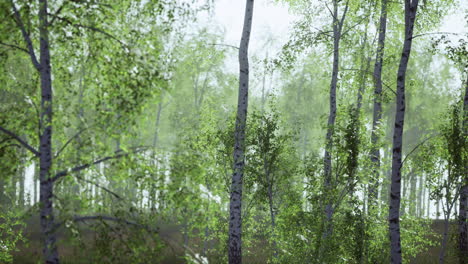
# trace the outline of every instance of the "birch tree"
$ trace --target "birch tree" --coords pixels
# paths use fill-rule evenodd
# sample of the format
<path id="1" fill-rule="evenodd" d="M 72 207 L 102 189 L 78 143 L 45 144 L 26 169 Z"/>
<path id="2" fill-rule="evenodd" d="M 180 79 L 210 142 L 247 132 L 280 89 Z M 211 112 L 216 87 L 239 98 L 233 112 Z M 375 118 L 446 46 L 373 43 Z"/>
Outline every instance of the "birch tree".
<path id="1" fill-rule="evenodd" d="M 405 112 L 405 82 L 408 63 L 410 56 L 413 37 L 413 32 L 419 0 L 405 0 L 404 4 L 405 30 L 403 45 L 397 76 L 397 95 L 395 121 L 393 135 L 393 145 L 392 164 L 391 185 L 389 207 L 389 221 L 390 247 L 390 256 L 392 264 L 402 264 L 400 229 L 400 213 L 401 191 L 401 172 L 402 162 L 403 132 Z"/>
<path id="2" fill-rule="evenodd" d="M 377 130 L 382 118 L 382 75 L 383 61 L 385 46 L 386 29 L 387 21 L 387 0 L 381 0 L 381 10 L 379 22 L 378 37 L 378 41 L 373 74 L 374 87 L 373 117 L 371 135 L 371 147 L 370 158 L 373 164 L 373 168 L 369 190 L 369 205 L 375 205 L 377 198 L 378 183 L 380 166 L 380 152 L 378 144 L 379 137 Z M 373 206 L 369 206 L 370 209 Z"/>
<path id="3" fill-rule="evenodd" d="M 230 195 L 230 207 L 229 230 L 228 248 L 229 264 L 242 264 L 242 221 L 241 217 L 242 209 L 242 183 L 244 171 L 245 141 L 245 137 L 248 102 L 249 76 L 249 70 L 248 49 L 252 24 L 254 0 L 246 0 L 246 5 L 244 18 L 244 22 L 238 56 L 239 62 L 239 89 L 237 111 L 235 127 L 235 138 L 233 158 L 233 171 Z"/>

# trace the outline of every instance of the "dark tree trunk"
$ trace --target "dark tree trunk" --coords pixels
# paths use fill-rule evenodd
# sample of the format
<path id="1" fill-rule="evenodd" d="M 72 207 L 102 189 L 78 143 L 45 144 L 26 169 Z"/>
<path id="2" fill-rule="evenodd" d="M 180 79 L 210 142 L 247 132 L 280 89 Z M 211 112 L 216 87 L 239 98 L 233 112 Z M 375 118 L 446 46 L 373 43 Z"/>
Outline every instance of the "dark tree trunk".
<path id="1" fill-rule="evenodd" d="M 369 186 L 368 200 L 370 209 L 376 204 L 377 198 L 377 193 L 379 182 L 380 160 L 380 152 L 378 144 L 379 140 L 378 132 L 377 131 L 382 118 L 382 72 L 384 52 L 386 32 L 387 16 L 387 0 L 382 0 L 381 8 L 378 43 L 373 75 L 374 85 L 374 95 L 373 118 L 371 137 L 371 145 L 370 158 L 373 165 L 373 169 L 371 179 Z"/>
<path id="2" fill-rule="evenodd" d="M 401 190 L 401 178 L 402 156 L 403 134 L 405 110 L 405 81 L 408 62 L 410 57 L 413 34 L 413 30 L 418 4 L 418 0 L 405 0 L 405 35 L 402 53 L 397 76 L 397 91 L 396 110 L 394 130 L 393 141 L 392 172 L 389 211 L 389 228 L 391 252 L 391 264 L 401 264 L 402 262 L 401 242 L 400 233 L 400 212 Z"/>
<path id="3" fill-rule="evenodd" d="M 241 237 L 242 233 L 242 221 L 241 217 L 242 209 L 242 190 L 244 167 L 245 137 L 248 103 L 249 73 L 248 48 L 249 44 L 253 14 L 254 0 L 246 0 L 246 4 L 243 29 L 239 50 L 239 88 L 237 112 L 234 137 L 235 140 L 233 158 L 233 168 L 232 181 L 230 193 L 230 210 L 229 227 L 228 250 L 229 264 L 238 264 L 242 263 L 242 241 Z"/>
<path id="4" fill-rule="evenodd" d="M 50 171 L 52 164 L 52 95 L 51 68 L 49 47 L 49 43 L 47 0 L 39 0 L 40 54 L 40 66 L 41 92 L 40 134 L 40 143 L 39 147 L 40 157 L 40 172 L 39 176 L 40 184 L 40 221 L 44 242 L 44 247 L 43 251 L 45 260 L 47 264 L 59 263 L 58 254 L 56 246 L 56 237 L 54 230 L 53 197 L 53 182 L 51 178 Z"/>
<path id="5" fill-rule="evenodd" d="M 5 203 L 5 182 L 3 178 L 0 178 L 0 205 L 4 205 Z"/>
<path id="6" fill-rule="evenodd" d="M 464 264 L 468 263 L 468 224 L 467 220 L 468 206 L 468 160 L 465 160 L 464 176 L 462 177 L 463 184 L 460 190 L 459 206 L 458 217 L 458 223 L 459 235 L 458 239 L 459 255 L 459 263 Z M 467 74 L 467 79 L 465 85 L 464 105 L 463 107 L 464 111 L 463 116 L 463 130 L 465 141 L 468 137 L 468 71 Z M 463 147 L 468 148 L 467 141 Z M 466 148 L 465 151 L 468 151 Z"/>
<path id="7" fill-rule="evenodd" d="M 348 2 L 346 2 L 345 10 L 340 20 L 338 18 L 338 0 L 333 0 L 333 65 L 331 83 L 330 82 L 329 115 L 327 124 L 326 143 L 324 158 L 324 185 L 325 191 L 324 193 L 326 197 L 324 230 L 322 236 L 324 242 L 332 235 L 333 231 L 332 219 L 334 211 L 333 204 L 333 193 L 332 170 L 332 157 L 334 128 L 337 110 L 336 101 L 336 92 L 338 80 L 339 66 L 339 47 L 342 34 L 343 23 L 345 18 L 348 7 Z M 322 255 L 324 247 L 321 247 L 319 254 Z"/>

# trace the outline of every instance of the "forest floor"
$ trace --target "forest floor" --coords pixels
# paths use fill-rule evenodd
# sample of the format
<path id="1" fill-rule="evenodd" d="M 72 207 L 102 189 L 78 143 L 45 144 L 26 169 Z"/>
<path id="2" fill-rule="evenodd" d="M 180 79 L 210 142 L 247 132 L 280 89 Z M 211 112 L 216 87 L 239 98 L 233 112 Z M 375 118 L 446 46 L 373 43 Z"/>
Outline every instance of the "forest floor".
<path id="1" fill-rule="evenodd" d="M 19 245 L 19 251 L 14 254 L 14 264 L 38 264 L 42 256 L 42 251 L 40 237 L 40 228 L 37 220 L 30 219 L 27 224 L 24 236 L 28 239 L 28 243 Z M 60 242 L 58 248 L 62 263 L 67 264 L 76 264 L 93 263 L 93 258 L 88 251 L 79 245 L 72 242 L 70 234 L 62 231 L 58 233 Z M 183 247 L 179 246 L 165 247 L 161 253 L 165 257 L 159 263 L 163 264 L 184 263 L 184 252 Z M 420 254 L 411 260 L 410 264 L 427 264 L 438 263 L 440 248 L 438 245 L 430 248 L 425 252 Z M 178 227 L 174 225 L 168 225 L 162 229 L 161 235 L 174 241 L 179 241 L 181 245 L 183 242 L 183 236 Z M 455 238 L 452 234 L 446 255 L 446 264 L 458 264 L 455 249 Z M 94 243 L 95 235 L 89 230 L 82 233 L 83 242 L 89 246 Z M 441 237 L 443 232 L 443 220 L 434 220 L 432 226 L 433 230 Z M 266 258 L 260 254 L 252 258 L 244 258 L 244 263 L 264 263 Z M 453 232 L 456 228 L 456 222 L 452 222 L 450 227 Z M 201 244 L 200 241 L 190 239 L 189 243 L 196 243 Z M 112 262 L 104 262 L 107 263 L 114 263 Z"/>

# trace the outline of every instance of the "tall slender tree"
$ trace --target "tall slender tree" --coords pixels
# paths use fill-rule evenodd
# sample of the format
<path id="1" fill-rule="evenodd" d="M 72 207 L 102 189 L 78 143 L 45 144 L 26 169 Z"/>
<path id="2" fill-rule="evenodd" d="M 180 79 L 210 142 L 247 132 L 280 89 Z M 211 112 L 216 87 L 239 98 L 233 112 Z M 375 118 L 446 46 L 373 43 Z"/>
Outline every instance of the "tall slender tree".
<path id="1" fill-rule="evenodd" d="M 393 134 L 392 172 L 391 179 L 391 185 L 389 207 L 389 218 L 390 250 L 391 264 L 402 264 L 402 259 L 400 229 L 400 212 L 401 190 L 401 178 L 402 156 L 403 134 L 405 111 L 405 82 L 408 63 L 410 56 L 413 37 L 413 32 L 419 0 L 405 0 L 404 4 L 405 6 L 405 31 L 403 43 L 403 48 L 397 75 L 397 86 L 396 107 L 395 122 Z"/>
<path id="2" fill-rule="evenodd" d="M 324 240 L 331 236 L 333 231 L 332 222 L 334 208 L 332 196 L 333 189 L 332 174 L 332 156 L 333 142 L 334 128 L 337 114 L 336 93 L 338 81 L 339 65 L 339 54 L 340 42 L 342 37 L 344 21 L 345 20 L 349 5 L 349 1 L 346 1 L 344 10 L 340 18 L 339 15 L 338 10 L 339 0 L 333 0 L 332 22 L 333 34 L 333 61 L 332 76 L 330 84 L 329 109 L 329 114 L 327 123 L 326 144 L 324 155 L 324 186 L 327 202 L 325 206 L 325 227 L 322 236 Z M 320 255 L 324 249 L 321 245 Z"/>
<path id="3" fill-rule="evenodd" d="M 458 217 L 459 233 L 458 243 L 459 249 L 459 264 L 464 264 L 468 263 L 468 224 L 467 220 L 468 206 L 468 158 L 466 152 L 467 151 L 465 148 L 465 157 L 463 157 L 465 160 L 464 175 L 462 179 L 462 186 L 460 190 L 459 207 Z M 463 106 L 463 130 L 465 142 L 464 146 L 467 148 L 468 132 L 468 70 L 467 73 L 467 77 L 465 85 L 465 92 Z"/>
<path id="4" fill-rule="evenodd" d="M 246 0 L 243 30 L 238 54 L 239 64 L 239 86 L 237 112 L 234 137 L 235 137 L 233 160 L 233 170 L 230 194 L 230 210 L 229 227 L 228 250 L 229 264 L 238 264 L 242 263 L 242 221 L 241 217 L 242 209 L 242 192 L 244 168 L 245 164 L 244 159 L 245 153 L 245 136 L 247 115 L 248 103 L 249 75 L 249 68 L 248 51 L 253 15 L 254 0 Z"/>
<path id="5" fill-rule="evenodd" d="M 373 75 L 374 85 L 373 119 L 372 125 L 370 158 L 373 165 L 372 177 L 370 183 L 368 195 L 369 207 L 376 204 L 379 177 L 380 163 L 380 151 L 378 145 L 379 136 L 378 135 L 378 127 L 382 117 L 382 74 L 384 51 L 386 34 L 387 16 L 387 0 L 381 0 L 381 9 L 378 36 L 378 40 L 376 56 Z"/>

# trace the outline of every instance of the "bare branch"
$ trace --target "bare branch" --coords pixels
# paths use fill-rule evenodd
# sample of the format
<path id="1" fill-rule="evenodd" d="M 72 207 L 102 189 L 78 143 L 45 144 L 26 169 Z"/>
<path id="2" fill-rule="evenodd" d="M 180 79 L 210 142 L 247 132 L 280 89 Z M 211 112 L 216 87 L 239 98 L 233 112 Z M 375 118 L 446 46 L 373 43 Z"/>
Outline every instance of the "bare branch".
<path id="1" fill-rule="evenodd" d="M 367 70 L 358 69 L 348 68 L 344 68 L 341 70 L 346 71 L 355 71 L 368 73 L 369 75 L 373 76 L 373 73 L 371 71 Z M 386 83 L 382 81 L 382 83 L 386 88 L 387 89 L 388 89 L 396 95 L 396 91 L 395 91 Z"/>
<path id="2" fill-rule="evenodd" d="M 32 62 L 36 70 L 40 71 L 41 66 L 40 65 L 35 54 L 32 41 L 29 34 L 27 32 L 23 22 L 21 18 L 20 14 L 12 0 L 10 0 L 14 13 L 14 15 L 16 19 L 16 23 L 20 29 L 22 33 L 24 39 L 27 45 L 28 49 L 28 54 L 30 55 L 31 59 Z"/>
<path id="3" fill-rule="evenodd" d="M 402 167 L 407 158 L 417 149 L 429 140 L 435 137 L 439 136 L 439 134 L 436 134 L 432 136 L 427 138 L 414 147 L 410 152 L 406 155 L 401 164 L 401 168 Z"/>
<path id="4" fill-rule="evenodd" d="M 225 44 L 209 43 L 208 45 L 218 46 L 222 46 L 229 47 L 239 50 L 239 47 L 233 45 Z"/>
<path id="5" fill-rule="evenodd" d="M 55 181 L 71 173 L 81 171 L 91 167 L 91 166 L 99 164 L 109 160 L 116 159 L 129 155 L 129 153 L 123 153 L 112 156 L 110 156 L 99 159 L 91 163 L 84 164 L 79 166 L 58 172 L 52 179 L 51 177 L 51 181 Z"/>
<path id="6" fill-rule="evenodd" d="M 333 19 L 334 17 L 336 20 L 336 17 L 334 13 L 332 12 L 327 3 L 326 1 L 325 3 L 324 3 L 326 8 L 327 8 L 330 13 Z"/>
<path id="7" fill-rule="evenodd" d="M 97 160 L 93 162 L 84 164 L 65 170 L 59 172 L 55 174 L 56 175 L 49 180 L 54 181 L 55 181 L 61 178 L 70 174 L 71 173 L 81 171 L 90 168 L 91 166 L 99 164 L 104 162 L 110 160 L 121 158 L 127 156 L 131 154 L 140 152 L 148 148 L 142 147 L 138 148 L 138 147 L 132 152 L 126 152 L 122 153 L 122 151 L 118 151 L 116 152 L 117 154 L 113 156 L 108 156 Z"/>
<path id="8" fill-rule="evenodd" d="M 73 141 L 72 140 L 79 136 L 80 134 L 89 128 L 90 127 L 85 127 L 87 128 L 84 128 L 79 131 L 66 142 L 57 152 L 54 157 L 55 158 L 57 158 L 60 154 L 67 146 L 69 144 Z"/>
<path id="9" fill-rule="evenodd" d="M 468 32 L 464 33 L 445 32 L 431 32 L 429 33 L 424 33 L 413 36 L 411 39 L 415 39 L 413 38 L 429 35 L 435 35 L 439 34 L 446 35 L 463 35 L 468 34 Z"/>
<path id="10" fill-rule="evenodd" d="M 141 224 L 131 221 L 125 219 L 108 216 L 102 215 L 98 215 L 96 216 L 74 216 L 71 220 L 75 222 L 79 222 L 94 221 L 96 220 L 101 221 L 109 221 L 121 223 L 134 226 L 139 227 L 152 232 L 156 233 L 160 232 L 158 228 L 153 228 L 146 225 Z M 61 226 L 64 222 L 63 221 L 61 222 L 56 224 L 55 228 L 57 228 Z"/>
<path id="11" fill-rule="evenodd" d="M 0 46 L 1 45 L 17 49 L 27 53 L 28 55 L 29 53 L 29 51 L 28 50 L 18 46 L 11 44 L 0 42 Z"/>
<path id="12" fill-rule="evenodd" d="M 103 186 L 95 182 L 85 179 L 80 176 L 77 175 L 75 176 L 78 180 L 83 181 L 89 183 L 109 193 L 118 199 L 123 199 L 118 194 Z"/>
<path id="13" fill-rule="evenodd" d="M 343 13 L 342 17 L 339 23 L 339 30 L 341 34 L 342 31 L 344 22 L 346 15 L 348 11 L 349 5 L 349 0 L 347 0 L 345 5 L 345 9 Z"/>
<path id="14" fill-rule="evenodd" d="M 40 153 L 26 142 L 19 137 L 19 136 L 12 132 L 0 126 L 0 131 L 1 131 L 10 136 L 20 143 L 23 146 L 30 151 L 37 157 L 41 156 L 40 155 Z"/>
<path id="15" fill-rule="evenodd" d="M 57 10 L 53 15 L 50 15 L 53 17 L 51 21 L 48 24 L 48 26 L 54 25 L 52 24 L 56 21 L 55 20 L 60 13 L 66 5 L 68 2 L 69 1 L 65 1 Z"/>

